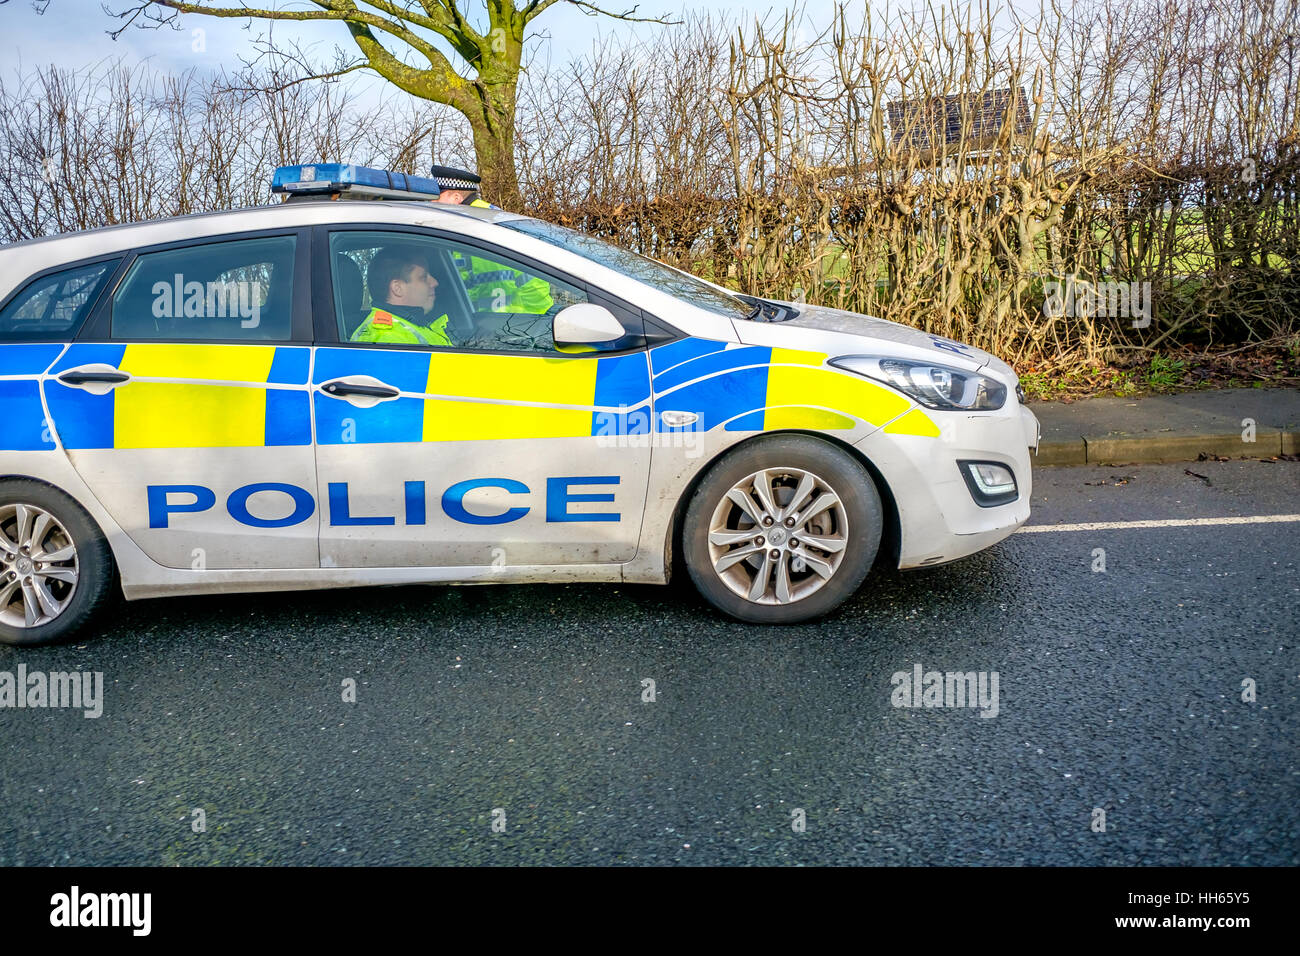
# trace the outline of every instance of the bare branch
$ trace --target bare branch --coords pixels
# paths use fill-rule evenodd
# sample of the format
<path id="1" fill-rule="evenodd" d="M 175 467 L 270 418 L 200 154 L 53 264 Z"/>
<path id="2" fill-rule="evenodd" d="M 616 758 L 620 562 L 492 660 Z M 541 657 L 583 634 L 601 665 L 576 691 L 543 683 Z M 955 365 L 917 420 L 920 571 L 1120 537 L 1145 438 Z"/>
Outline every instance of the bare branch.
<path id="1" fill-rule="evenodd" d="M 633 6 L 628 10 L 620 12 L 605 9 L 585 0 L 562 0 L 581 9 L 589 16 L 604 16 L 630 22 L 653 23 L 665 25 L 680 25 L 682 21 L 668 19 L 664 17 L 638 17 L 634 15 L 639 8 L 639 4 Z M 530 21 L 560 0 L 531 0 L 521 12 L 526 23 Z"/>

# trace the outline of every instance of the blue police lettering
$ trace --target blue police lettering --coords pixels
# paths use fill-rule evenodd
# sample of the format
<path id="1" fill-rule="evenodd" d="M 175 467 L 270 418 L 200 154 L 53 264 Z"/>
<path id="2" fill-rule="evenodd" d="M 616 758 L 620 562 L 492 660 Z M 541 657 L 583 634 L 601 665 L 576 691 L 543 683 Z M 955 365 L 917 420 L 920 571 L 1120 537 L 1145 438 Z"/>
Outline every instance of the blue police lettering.
<path id="1" fill-rule="evenodd" d="M 373 517 L 351 516 L 348 500 L 348 484 L 343 482 L 331 482 L 328 486 L 328 501 L 331 526 L 381 525 L 380 526 L 394 525 L 396 520 L 394 516 L 377 516 Z"/>
<path id="2" fill-rule="evenodd" d="M 268 529 L 289 527 L 307 521 L 315 512 L 316 502 L 311 492 L 293 484 L 258 481 L 233 490 L 226 500 L 226 510 L 236 522 L 250 527 Z M 596 493 L 574 491 L 587 486 L 621 484 L 619 476 L 579 476 L 546 478 L 545 516 L 548 523 L 621 521 L 619 511 L 572 512 L 572 504 L 614 502 L 614 492 Z M 533 509 L 522 502 L 492 515 L 473 512 L 465 508 L 465 495 L 479 488 L 496 488 L 510 495 L 530 495 L 532 490 L 522 481 L 508 478 L 479 478 L 455 482 L 439 498 L 443 514 L 458 523 L 476 525 L 506 524 L 520 520 Z M 147 485 L 146 492 L 150 529 L 169 529 L 171 516 L 201 513 L 216 507 L 216 491 L 202 485 Z M 329 482 L 326 493 L 330 526 L 394 526 L 399 523 L 395 514 L 353 515 L 349 501 L 349 482 Z M 402 484 L 403 526 L 427 526 L 426 482 L 412 479 Z M 248 511 L 248 499 L 261 492 L 287 495 L 292 507 L 288 514 L 279 518 L 259 518 Z"/>
<path id="3" fill-rule="evenodd" d="M 547 478 L 547 522 L 620 521 L 620 514 L 616 512 L 571 513 L 568 506 L 572 502 L 614 502 L 614 494 L 575 494 L 569 491 L 569 485 L 619 484 L 619 476 L 600 476 L 598 477 L 564 478 Z"/>
<path id="4" fill-rule="evenodd" d="M 170 513 L 193 513 L 205 511 L 213 507 L 216 501 L 215 493 L 211 489 L 196 485 L 160 485 L 146 487 L 151 530 L 169 528 L 168 520 Z M 186 494 L 194 496 L 194 501 L 186 503 L 171 503 L 168 497 L 174 494 L 179 495 Z"/>
<path id="5" fill-rule="evenodd" d="M 250 484 L 237 489 L 227 497 L 226 510 L 238 523 L 257 528 L 279 528 L 293 526 L 309 519 L 315 513 L 315 500 L 309 492 L 297 486 L 283 483 L 264 482 Z M 161 485 L 146 487 L 150 529 L 169 529 L 169 515 L 204 512 L 215 506 L 216 496 L 212 489 L 197 485 Z M 248 499 L 256 493 L 278 492 L 287 495 L 293 504 L 292 512 L 282 518 L 264 519 L 251 514 L 247 507 Z M 172 502 L 171 495 L 192 495 L 195 500 L 188 502 Z"/>
<path id="6" fill-rule="evenodd" d="M 425 483 L 421 481 L 405 481 L 404 486 L 406 513 L 406 525 L 411 526 L 425 525 L 426 521 L 425 490 Z"/>
<path id="7" fill-rule="evenodd" d="M 227 512 L 240 523 L 259 528 L 277 528 L 293 526 L 307 520 L 315 511 L 315 500 L 305 489 L 289 484 L 268 482 L 246 485 L 232 493 L 227 500 Z M 258 492 L 279 492 L 288 495 L 293 503 L 294 509 L 288 516 L 278 519 L 262 519 L 251 514 L 247 509 L 247 499 Z"/>
<path id="8" fill-rule="evenodd" d="M 448 516 L 463 523 L 480 525 L 508 523 L 522 518 L 530 509 L 526 507 L 513 507 L 500 514 L 488 516 L 474 514 L 466 510 L 463 505 L 464 494 L 479 487 L 496 487 L 513 494 L 529 494 L 529 488 L 521 482 L 511 479 L 474 479 L 457 483 L 448 488 L 442 497 L 442 508 Z"/>

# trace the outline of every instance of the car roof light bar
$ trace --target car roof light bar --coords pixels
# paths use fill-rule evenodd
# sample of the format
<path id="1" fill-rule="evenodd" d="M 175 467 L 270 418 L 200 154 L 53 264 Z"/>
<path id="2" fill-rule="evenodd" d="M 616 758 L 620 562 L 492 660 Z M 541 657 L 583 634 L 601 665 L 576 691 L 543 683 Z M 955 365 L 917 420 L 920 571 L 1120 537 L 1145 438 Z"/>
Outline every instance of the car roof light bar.
<path id="1" fill-rule="evenodd" d="M 274 171 L 271 192 L 284 195 L 287 201 L 343 199 L 431 201 L 442 193 L 438 182 L 431 178 L 349 164 L 320 163 L 283 166 Z"/>

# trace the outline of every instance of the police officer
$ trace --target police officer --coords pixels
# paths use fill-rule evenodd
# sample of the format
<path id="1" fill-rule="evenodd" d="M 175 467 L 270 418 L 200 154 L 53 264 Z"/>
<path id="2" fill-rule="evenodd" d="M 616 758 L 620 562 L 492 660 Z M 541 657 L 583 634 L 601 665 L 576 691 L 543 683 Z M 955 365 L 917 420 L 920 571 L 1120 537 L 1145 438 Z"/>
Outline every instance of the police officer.
<path id="1" fill-rule="evenodd" d="M 425 261 L 413 250 L 398 247 L 385 249 L 374 257 L 368 266 L 367 281 L 372 303 L 384 303 L 384 307 L 374 306 L 350 338 L 352 342 L 448 346 L 455 345 L 447 328 L 448 316 L 444 314 L 429 325 L 421 324 L 425 313 L 432 309 L 438 282 L 427 270 Z M 421 321 L 417 322 L 405 316 L 419 316 Z"/>
<path id="2" fill-rule="evenodd" d="M 434 164 L 431 168 L 431 177 L 438 182 L 441 192 L 434 202 L 448 204 L 463 204 L 481 208 L 496 208 L 479 196 L 481 177 L 477 174 L 466 170 Z"/>
<path id="3" fill-rule="evenodd" d="M 549 284 L 537 277 L 531 277 L 515 269 L 503 268 L 501 264 L 475 256 L 469 256 L 467 261 L 463 259 L 458 268 L 476 312 L 504 312 L 543 315 L 554 306 Z M 449 204 L 462 204 L 480 208 L 497 208 L 480 197 L 481 178 L 478 174 L 458 168 L 435 165 L 431 169 L 431 176 L 438 182 L 441 192 L 435 202 Z"/>

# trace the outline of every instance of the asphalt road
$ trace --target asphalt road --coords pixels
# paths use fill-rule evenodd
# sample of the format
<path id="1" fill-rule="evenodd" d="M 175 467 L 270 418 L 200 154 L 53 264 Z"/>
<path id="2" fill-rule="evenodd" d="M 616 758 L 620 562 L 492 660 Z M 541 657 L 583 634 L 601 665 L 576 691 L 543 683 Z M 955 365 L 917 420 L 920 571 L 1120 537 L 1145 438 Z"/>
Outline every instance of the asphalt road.
<path id="1" fill-rule="evenodd" d="M 1300 524 L 1019 533 L 994 549 L 944 568 L 877 573 L 842 612 L 818 624 L 766 629 L 738 624 L 707 610 L 688 585 L 407 588 L 124 603 L 96 640 L 52 649 L 0 649 L 0 669 L 103 671 L 104 715 L 92 720 L 75 711 L 0 709 L 0 864 L 405 864 L 492 863 L 1296 865 L 1300 853 Z M 1032 524 L 1300 513 L 1300 464 L 1230 462 L 1038 470 Z M 923 670 L 999 673 L 998 715 L 983 719 L 978 708 L 895 708 L 891 674 Z M 357 702 L 343 702 L 344 679 L 357 681 Z M 1243 679 L 1255 681 L 1257 700 L 1242 702 Z M 194 809 L 206 811 L 206 831 L 193 832 Z M 642 701 L 644 678 L 654 680 L 656 701 Z M 503 810 L 505 832 L 493 832 L 493 809 Z M 1095 809 L 1105 810 L 1105 832 L 1094 832 Z M 804 833 L 791 827 L 796 809 L 807 819 Z"/>

